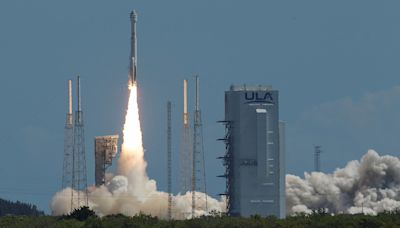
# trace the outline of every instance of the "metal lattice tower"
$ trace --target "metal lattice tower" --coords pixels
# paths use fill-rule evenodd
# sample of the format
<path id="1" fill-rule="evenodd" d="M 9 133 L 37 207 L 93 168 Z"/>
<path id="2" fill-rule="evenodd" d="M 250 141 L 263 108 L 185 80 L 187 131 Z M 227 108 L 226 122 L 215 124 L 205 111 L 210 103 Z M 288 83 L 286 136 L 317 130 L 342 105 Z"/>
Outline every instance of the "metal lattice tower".
<path id="1" fill-rule="evenodd" d="M 204 210 L 208 213 L 207 191 L 205 169 L 205 159 L 203 143 L 202 123 L 201 116 L 200 105 L 199 77 L 197 76 L 195 77 L 196 85 L 196 99 L 194 116 L 193 139 L 193 160 L 192 166 L 193 164 L 192 171 L 192 218 L 196 217 L 195 216 L 196 204 L 196 200 L 199 200 L 196 196 L 196 191 L 205 193 L 205 201 Z"/>
<path id="2" fill-rule="evenodd" d="M 193 147 L 191 141 L 191 132 L 189 120 L 189 115 L 187 111 L 187 82 L 185 79 L 183 85 L 184 90 L 183 97 L 183 119 L 182 138 L 180 152 L 179 160 L 180 176 L 179 175 L 180 181 L 180 190 L 182 194 L 192 190 L 192 151 Z"/>
<path id="3" fill-rule="evenodd" d="M 77 89 L 78 109 L 75 114 L 74 137 L 74 141 L 72 169 L 72 189 L 77 191 L 75 195 L 73 190 L 71 192 L 71 208 L 78 208 L 82 206 L 88 206 L 87 187 L 86 163 L 85 152 L 84 126 L 83 117 L 83 112 L 81 108 L 80 85 L 80 78 L 78 75 L 77 80 Z"/>
<path id="4" fill-rule="evenodd" d="M 66 115 L 66 120 L 64 130 L 64 153 L 63 168 L 62 185 L 62 189 L 66 188 L 67 187 L 71 187 L 72 173 L 72 165 L 73 143 L 73 128 L 72 107 L 72 80 L 68 80 L 68 111 Z"/>
<path id="5" fill-rule="evenodd" d="M 225 173 L 222 175 L 216 176 L 219 177 L 226 178 L 226 186 L 225 192 L 220 194 L 221 196 L 225 196 L 226 202 L 226 207 L 227 215 L 229 215 L 230 207 L 230 201 L 233 200 L 233 196 L 232 191 L 233 192 L 232 186 L 234 179 L 233 177 L 232 179 L 233 173 L 233 165 L 232 163 L 233 157 L 231 149 L 232 139 L 232 125 L 231 121 L 227 121 L 223 120 L 225 121 L 217 121 L 225 126 L 225 134 L 223 138 L 218 139 L 219 141 L 223 141 L 225 145 L 225 154 L 222 156 L 218 157 L 218 159 L 221 159 L 223 163 L 223 166 L 225 166 Z"/>
<path id="6" fill-rule="evenodd" d="M 171 159 L 172 155 L 171 148 L 171 143 L 172 145 L 171 138 L 172 133 L 171 130 L 171 103 L 169 100 L 167 103 L 167 177 L 168 205 L 168 219 L 171 220 L 172 216 L 172 168 Z"/>
<path id="7" fill-rule="evenodd" d="M 314 146 L 314 167 L 316 172 L 320 172 L 321 170 L 320 156 L 322 152 L 321 147 L 322 146 Z"/>

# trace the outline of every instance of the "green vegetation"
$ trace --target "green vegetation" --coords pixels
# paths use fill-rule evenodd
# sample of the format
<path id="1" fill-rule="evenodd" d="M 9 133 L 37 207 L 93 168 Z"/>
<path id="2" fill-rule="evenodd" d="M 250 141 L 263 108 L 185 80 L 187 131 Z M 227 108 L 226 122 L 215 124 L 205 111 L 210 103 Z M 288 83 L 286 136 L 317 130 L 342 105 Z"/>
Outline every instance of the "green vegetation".
<path id="1" fill-rule="evenodd" d="M 76 209 L 68 215 L 62 217 L 62 218 L 69 219 L 75 219 L 80 221 L 84 221 L 92 217 L 97 217 L 94 211 L 90 210 L 89 207 L 85 206 L 82 207 L 78 209 Z"/>
<path id="2" fill-rule="evenodd" d="M 37 216 L 44 215 L 44 211 L 39 211 L 35 205 L 19 202 L 20 201 L 15 202 L 7 201 L 9 200 L 0 199 L 0 216 L 11 215 L 20 215 Z"/>
<path id="3" fill-rule="evenodd" d="M 53 216 L 41 216 L 37 217 L 29 216 L 6 216 L 0 217 L 0 227 L 106 227 L 163 227 L 173 227 L 177 228 L 190 227 L 219 227 L 223 228 L 248 227 L 286 227 L 290 228 L 303 227 L 336 227 L 340 228 L 351 227 L 400 227 L 400 211 L 379 213 L 377 216 L 370 216 L 361 214 L 353 215 L 343 214 L 333 216 L 322 210 L 316 211 L 310 215 L 301 214 L 294 216 L 287 217 L 286 219 L 279 219 L 273 216 L 269 216 L 265 218 L 256 215 L 249 218 L 230 217 L 214 213 L 213 216 L 206 216 L 194 219 L 181 221 L 177 220 L 168 221 L 159 219 L 155 217 L 143 214 L 140 214 L 133 217 L 128 217 L 120 214 L 107 216 L 100 218 L 95 215 L 89 208 L 85 207 L 71 213 L 70 215 L 61 216 L 57 217 Z"/>

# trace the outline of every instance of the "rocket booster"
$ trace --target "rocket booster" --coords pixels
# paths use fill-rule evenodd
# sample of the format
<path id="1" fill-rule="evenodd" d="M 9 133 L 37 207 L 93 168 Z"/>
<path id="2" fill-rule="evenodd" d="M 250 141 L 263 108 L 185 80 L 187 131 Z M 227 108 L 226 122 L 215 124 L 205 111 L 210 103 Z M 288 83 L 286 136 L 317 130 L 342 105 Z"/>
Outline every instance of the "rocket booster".
<path id="1" fill-rule="evenodd" d="M 129 81 L 130 85 L 134 85 L 136 83 L 136 79 L 137 73 L 136 75 L 137 69 L 137 46 L 136 33 L 136 29 L 137 15 L 135 11 L 131 11 L 130 15 L 131 25 L 131 43 L 130 58 L 129 77 Z"/>

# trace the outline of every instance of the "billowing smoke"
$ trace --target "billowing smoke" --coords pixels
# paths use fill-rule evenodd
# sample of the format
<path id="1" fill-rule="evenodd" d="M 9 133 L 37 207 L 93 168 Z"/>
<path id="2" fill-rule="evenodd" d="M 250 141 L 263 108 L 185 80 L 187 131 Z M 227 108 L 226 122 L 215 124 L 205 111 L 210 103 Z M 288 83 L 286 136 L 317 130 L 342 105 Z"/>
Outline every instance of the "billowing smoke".
<path id="1" fill-rule="evenodd" d="M 338 169 L 331 174 L 326 174 L 319 172 L 305 173 L 305 179 L 292 175 L 286 175 L 287 214 L 302 212 L 308 213 L 315 209 L 326 208 L 331 213 L 359 213 L 376 214 L 385 210 L 394 210 L 400 207 L 400 160 L 392 156 L 379 156 L 375 151 L 370 150 L 358 161 L 350 161 L 344 168 Z M 155 181 L 150 179 L 147 175 L 146 170 L 147 163 L 144 159 L 144 153 L 137 101 L 137 89 L 134 85 L 131 89 L 127 113 L 123 133 L 123 140 L 122 151 L 118 163 L 118 175 L 109 177 L 109 183 L 97 188 L 92 186 L 88 190 L 89 205 L 99 216 L 121 213 L 125 215 L 132 216 L 142 212 L 163 218 L 167 218 L 167 193 L 158 191 Z M 191 192 L 173 196 L 173 205 L 172 216 L 177 219 L 191 218 Z M 71 188 L 66 188 L 56 194 L 53 198 L 50 206 L 54 215 L 68 214 L 71 210 Z M 208 196 L 208 210 L 206 210 L 206 197 L 204 193 L 196 193 L 196 216 L 203 215 L 212 210 L 224 212 L 225 208 L 225 200 L 217 200 Z M 79 205 L 72 205 L 73 209 Z"/>
<path id="2" fill-rule="evenodd" d="M 130 87 L 130 95 L 128 107 L 123 133 L 123 140 L 122 151 L 118 161 L 118 175 L 112 177 L 109 183 L 104 186 L 97 187 L 91 187 L 88 189 L 89 207 L 101 216 L 121 213 L 125 215 L 132 216 L 141 212 L 162 218 L 167 218 L 167 201 L 168 193 L 157 191 L 156 181 L 148 178 L 146 171 L 147 162 L 144 159 L 144 153 L 137 100 L 137 87 L 134 85 Z M 186 194 L 173 196 L 173 203 L 172 216 L 177 219 L 181 219 L 190 218 L 192 209 L 191 204 L 192 197 L 190 192 L 184 193 Z M 206 214 L 212 210 L 224 212 L 225 208 L 225 203 L 222 199 L 219 201 L 208 196 L 207 199 L 207 211 L 206 208 L 206 194 L 198 192 L 196 194 L 196 206 L 195 215 L 198 216 Z M 56 194 L 53 198 L 50 206 L 54 215 L 68 214 L 71 210 L 71 191 L 75 191 L 70 188 L 66 188 Z M 72 206 L 77 208 L 77 205 Z"/>
<path id="3" fill-rule="evenodd" d="M 327 174 L 319 172 L 305 173 L 305 179 L 292 175 L 286 175 L 287 212 L 290 214 L 301 212 L 309 213 L 313 210 L 323 208 L 327 209 L 331 213 L 362 213 L 375 215 L 380 212 L 396 210 L 400 208 L 400 161 L 397 157 L 389 156 L 380 156 L 374 150 L 370 150 L 358 161 L 351 161 L 343 168 L 337 169 L 331 174 Z"/>

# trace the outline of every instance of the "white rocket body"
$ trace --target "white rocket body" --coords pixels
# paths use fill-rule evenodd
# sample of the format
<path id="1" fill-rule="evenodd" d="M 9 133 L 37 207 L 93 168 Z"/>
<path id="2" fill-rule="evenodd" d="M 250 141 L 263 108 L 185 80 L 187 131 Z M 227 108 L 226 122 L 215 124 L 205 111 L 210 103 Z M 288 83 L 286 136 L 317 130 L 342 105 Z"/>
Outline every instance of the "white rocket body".
<path id="1" fill-rule="evenodd" d="M 131 23 L 131 43 L 130 60 L 129 79 L 130 86 L 136 83 L 136 79 L 137 73 L 136 75 L 137 69 L 137 48 L 136 29 L 137 15 L 135 11 L 131 11 L 130 15 Z"/>

